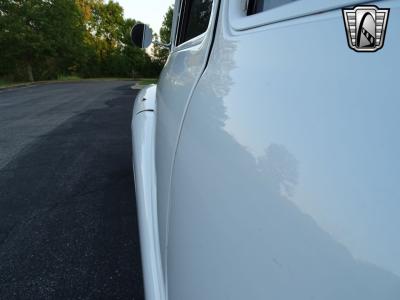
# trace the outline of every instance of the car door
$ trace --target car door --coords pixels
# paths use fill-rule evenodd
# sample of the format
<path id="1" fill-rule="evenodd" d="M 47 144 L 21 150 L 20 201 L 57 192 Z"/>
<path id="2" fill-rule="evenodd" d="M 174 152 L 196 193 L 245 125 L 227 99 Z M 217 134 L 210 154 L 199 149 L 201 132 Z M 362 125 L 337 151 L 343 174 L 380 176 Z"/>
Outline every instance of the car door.
<path id="1" fill-rule="evenodd" d="M 400 299 L 399 178 L 400 163 L 399 118 L 400 105 L 398 83 L 400 64 L 400 1 L 379 1 L 372 4 L 390 11 L 384 48 L 372 53 L 357 53 L 349 47 L 341 9 L 365 2 L 349 0 L 264 1 L 264 5 L 247 14 L 241 1 L 222 1 L 215 39 L 208 64 L 193 94 L 185 116 L 177 149 L 171 188 L 171 209 L 168 237 L 168 299 L 214 300 L 225 299 L 251 299 L 396 300 Z"/>
<path id="2" fill-rule="evenodd" d="M 213 38 L 214 28 L 217 12 L 218 0 L 176 0 L 175 7 L 171 40 L 172 42 L 170 55 L 160 77 L 157 89 L 157 103 L 156 148 L 155 152 L 157 184 L 157 208 L 160 242 L 160 249 L 164 268 L 164 261 L 167 246 L 166 233 L 168 226 L 169 200 L 171 177 L 175 153 L 181 126 L 189 100 L 206 64 Z"/>

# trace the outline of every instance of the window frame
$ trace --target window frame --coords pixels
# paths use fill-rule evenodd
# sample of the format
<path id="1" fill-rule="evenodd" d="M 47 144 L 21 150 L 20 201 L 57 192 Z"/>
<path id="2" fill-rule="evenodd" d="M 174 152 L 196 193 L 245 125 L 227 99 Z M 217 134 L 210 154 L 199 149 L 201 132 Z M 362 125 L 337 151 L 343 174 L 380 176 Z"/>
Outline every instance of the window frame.
<path id="1" fill-rule="evenodd" d="M 179 3 L 179 9 L 177 13 L 177 20 L 175 25 L 174 42 L 174 50 L 177 51 L 200 44 L 204 39 L 206 35 L 210 28 L 210 24 L 211 24 L 215 14 L 215 6 L 216 0 L 212 0 L 212 5 L 211 12 L 208 24 L 206 30 L 202 33 L 186 41 L 179 44 L 178 45 L 181 23 L 184 21 L 181 21 L 182 15 L 182 6 L 185 0 L 180 0 Z M 194 0 L 190 0 L 188 1 L 192 1 Z M 186 23 L 187 25 L 187 20 Z"/>
<path id="2" fill-rule="evenodd" d="M 228 1 L 228 10 L 230 27 L 235 31 L 243 31 L 280 22 L 295 19 L 328 11 L 348 6 L 353 6 L 367 1 L 363 0 L 299 0 L 258 13 L 248 16 L 246 7 L 244 6 L 244 2 L 235 0 L 236 1 Z"/>

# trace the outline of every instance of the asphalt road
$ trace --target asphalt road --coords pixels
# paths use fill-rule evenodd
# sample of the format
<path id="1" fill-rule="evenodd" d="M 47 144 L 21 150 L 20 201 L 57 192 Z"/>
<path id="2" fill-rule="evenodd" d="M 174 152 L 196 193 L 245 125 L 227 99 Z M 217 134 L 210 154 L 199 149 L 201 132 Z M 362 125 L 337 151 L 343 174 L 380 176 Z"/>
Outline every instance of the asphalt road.
<path id="1" fill-rule="evenodd" d="M 51 84 L 0 91 L 0 299 L 143 299 L 143 290 L 138 233 L 131 163 L 131 147 L 130 124 L 133 100 L 137 92 L 131 89 L 132 81 L 86 81 L 84 82 Z"/>

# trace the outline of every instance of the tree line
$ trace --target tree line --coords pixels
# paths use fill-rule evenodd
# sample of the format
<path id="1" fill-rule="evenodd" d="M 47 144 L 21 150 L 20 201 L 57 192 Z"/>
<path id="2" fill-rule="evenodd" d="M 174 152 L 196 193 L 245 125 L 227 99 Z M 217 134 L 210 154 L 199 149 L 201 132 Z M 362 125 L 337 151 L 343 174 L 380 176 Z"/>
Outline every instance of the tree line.
<path id="1" fill-rule="evenodd" d="M 152 56 L 142 49 L 132 47 L 130 39 L 131 28 L 139 21 L 132 19 L 125 19 L 123 9 L 117 2 L 100 0 L 0 0 L 0 78 L 9 81 L 20 81 L 49 80 L 67 76 L 77 76 L 85 78 L 106 77 L 157 77 L 162 68 L 168 55 L 166 51 L 155 46 Z M 168 42 L 172 20 L 172 7 L 170 7 L 164 18 L 164 22 L 160 31 L 160 38 L 162 42 Z"/>

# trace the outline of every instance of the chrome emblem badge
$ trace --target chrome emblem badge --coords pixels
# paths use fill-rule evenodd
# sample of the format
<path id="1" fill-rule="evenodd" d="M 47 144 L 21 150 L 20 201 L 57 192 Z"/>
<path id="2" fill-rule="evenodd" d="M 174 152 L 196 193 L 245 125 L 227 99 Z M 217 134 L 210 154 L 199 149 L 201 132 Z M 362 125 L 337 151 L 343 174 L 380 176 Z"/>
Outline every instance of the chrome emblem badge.
<path id="1" fill-rule="evenodd" d="M 352 9 L 342 9 L 349 47 L 358 52 L 374 52 L 382 48 L 384 44 L 387 22 L 390 9 L 381 9 L 375 6 L 357 6 Z"/>

